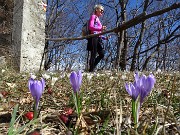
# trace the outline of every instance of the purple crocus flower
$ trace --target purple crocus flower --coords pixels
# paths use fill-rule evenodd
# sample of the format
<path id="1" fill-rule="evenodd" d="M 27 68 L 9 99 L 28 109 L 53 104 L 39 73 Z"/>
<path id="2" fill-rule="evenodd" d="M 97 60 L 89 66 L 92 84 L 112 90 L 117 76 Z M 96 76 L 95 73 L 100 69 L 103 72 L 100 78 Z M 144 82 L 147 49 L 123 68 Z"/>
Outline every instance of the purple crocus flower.
<path id="1" fill-rule="evenodd" d="M 148 76 L 142 75 L 140 78 L 138 73 L 135 73 L 134 78 L 135 76 L 135 81 L 132 85 L 132 83 L 128 84 L 126 82 L 125 86 L 126 90 L 128 93 L 132 98 L 132 112 L 135 124 L 137 124 L 138 123 L 140 107 L 142 103 L 144 100 L 144 99 L 150 92 L 154 86 L 155 82 L 155 79 L 153 75 L 151 74 Z"/>
<path id="2" fill-rule="evenodd" d="M 45 82 L 43 78 L 39 81 L 40 80 L 35 80 L 31 78 L 30 78 L 28 82 L 30 93 L 31 91 L 31 94 L 33 97 L 36 103 L 36 109 L 38 109 L 38 107 L 39 101 L 41 97 L 45 87 Z"/>
<path id="3" fill-rule="evenodd" d="M 135 78 L 136 88 L 140 90 L 140 102 L 142 105 L 142 101 L 143 103 L 145 97 L 149 94 L 154 86 L 155 82 L 156 81 L 154 76 L 152 75 L 154 74 L 150 74 L 149 76 L 142 75 L 140 78 L 137 72 L 135 75 Z"/>
<path id="4" fill-rule="evenodd" d="M 77 73 L 73 71 L 70 76 L 70 82 L 73 88 L 74 93 L 77 93 L 79 91 L 82 81 L 82 75 L 81 71 L 78 71 Z"/>
<path id="5" fill-rule="evenodd" d="M 135 101 L 140 93 L 139 89 L 136 88 L 135 84 L 131 84 L 133 83 L 127 84 L 126 82 L 125 86 L 126 90 L 130 96 L 131 96 L 134 101 Z"/>
<path id="6" fill-rule="evenodd" d="M 127 91 L 134 101 L 137 99 L 138 95 L 140 95 L 140 104 L 142 104 L 142 101 L 143 103 L 145 97 L 149 94 L 154 86 L 155 82 L 156 81 L 154 76 L 152 75 L 154 74 L 150 74 L 149 76 L 142 75 L 140 78 L 138 73 L 135 73 L 135 81 L 132 85 L 131 83 L 128 85 L 129 84 L 125 84 L 126 91 Z"/>

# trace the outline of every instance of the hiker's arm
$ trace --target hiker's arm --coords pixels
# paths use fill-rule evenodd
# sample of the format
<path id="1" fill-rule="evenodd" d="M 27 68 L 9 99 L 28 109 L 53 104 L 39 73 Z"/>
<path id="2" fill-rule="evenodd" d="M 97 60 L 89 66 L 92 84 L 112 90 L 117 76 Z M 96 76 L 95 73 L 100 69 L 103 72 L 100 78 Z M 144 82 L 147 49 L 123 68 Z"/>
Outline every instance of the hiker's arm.
<path id="1" fill-rule="evenodd" d="M 98 18 L 96 18 L 96 15 L 92 15 L 89 22 L 89 30 L 92 31 L 101 31 L 102 30 L 102 26 Z M 97 27 L 94 26 L 95 20 L 95 18 L 98 25 L 95 26 Z"/>

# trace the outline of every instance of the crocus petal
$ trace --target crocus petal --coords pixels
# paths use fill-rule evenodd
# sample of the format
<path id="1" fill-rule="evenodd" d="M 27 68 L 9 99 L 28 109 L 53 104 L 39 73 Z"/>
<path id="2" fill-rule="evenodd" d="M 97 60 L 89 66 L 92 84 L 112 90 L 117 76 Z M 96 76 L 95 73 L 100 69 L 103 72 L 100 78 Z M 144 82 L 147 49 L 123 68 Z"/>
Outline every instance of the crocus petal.
<path id="1" fill-rule="evenodd" d="M 135 84 L 137 83 L 131 84 L 133 83 L 127 84 L 126 82 L 125 86 L 126 90 L 130 96 L 131 96 L 134 101 L 135 101 L 140 93 L 139 87 L 138 89 Z"/>
<path id="2" fill-rule="evenodd" d="M 33 97 L 34 98 L 36 94 L 35 93 L 35 89 L 36 89 L 34 85 L 35 83 L 35 81 L 31 78 L 28 83 L 29 83 L 29 89 Z"/>
<path id="3" fill-rule="evenodd" d="M 138 79 L 139 85 L 138 86 L 142 88 L 144 87 L 144 82 L 146 81 L 147 77 L 147 76 L 143 74 L 143 75 L 139 77 L 139 81 Z"/>
<path id="4" fill-rule="evenodd" d="M 135 101 L 140 93 L 140 89 L 135 85 L 137 84 L 132 85 L 134 84 L 130 84 L 131 86 L 130 87 L 132 91 L 132 99 Z"/>
<path id="5" fill-rule="evenodd" d="M 29 90 L 32 90 L 30 88 L 34 81 L 34 79 L 30 78 L 28 82 Z"/>
<path id="6" fill-rule="evenodd" d="M 139 78 L 139 74 L 137 73 L 134 74 L 135 80 L 135 82 L 138 82 Z"/>
<path id="7" fill-rule="evenodd" d="M 149 83 L 148 88 L 151 89 L 153 88 L 156 81 L 156 80 L 152 74 L 147 77 L 147 82 L 149 82 L 148 85 Z"/>
<path id="8" fill-rule="evenodd" d="M 76 94 L 78 87 L 78 78 L 76 72 L 73 71 L 70 76 L 70 81 L 74 91 Z"/>
<path id="9" fill-rule="evenodd" d="M 143 103 L 145 96 L 146 98 L 147 92 L 147 90 L 146 92 L 143 88 L 143 90 L 141 90 L 140 95 L 140 102 L 142 105 L 142 101 Z"/>
<path id="10" fill-rule="evenodd" d="M 126 83 L 125 86 L 126 90 L 131 97 L 132 95 L 132 91 L 129 84 Z"/>
<path id="11" fill-rule="evenodd" d="M 44 91 L 45 85 L 45 81 L 42 77 L 41 80 L 41 82 L 43 91 Z"/>
<path id="12" fill-rule="evenodd" d="M 39 81 L 34 81 L 34 82 L 31 86 L 32 89 L 31 90 L 32 95 L 34 95 L 34 98 L 41 96 L 43 90 L 43 86 L 41 82 Z"/>
<path id="13" fill-rule="evenodd" d="M 37 81 L 36 84 L 36 92 L 38 93 L 36 93 L 40 98 L 44 89 L 44 85 L 41 81 Z"/>
<path id="14" fill-rule="evenodd" d="M 139 77 L 138 73 L 137 73 L 133 76 L 135 76 L 135 80 L 134 85 L 136 85 L 136 87 L 140 89 L 142 85 L 142 77 Z"/>
<path id="15" fill-rule="evenodd" d="M 82 75 L 81 71 L 78 71 L 77 74 L 78 80 L 78 84 L 79 88 L 80 88 L 82 81 Z"/>
<path id="16" fill-rule="evenodd" d="M 142 105 L 142 101 L 143 103 L 145 97 L 149 94 L 154 86 L 155 82 L 155 79 L 153 75 L 152 74 L 150 75 L 143 80 L 143 87 L 141 91 L 141 94 L 140 101 Z"/>

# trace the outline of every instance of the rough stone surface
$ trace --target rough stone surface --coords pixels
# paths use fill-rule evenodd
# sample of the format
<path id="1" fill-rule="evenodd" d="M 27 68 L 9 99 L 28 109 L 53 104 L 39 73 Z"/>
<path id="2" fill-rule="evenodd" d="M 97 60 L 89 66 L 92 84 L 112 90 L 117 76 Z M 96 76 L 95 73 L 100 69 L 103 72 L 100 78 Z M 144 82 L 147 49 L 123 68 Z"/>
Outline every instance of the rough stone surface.
<path id="1" fill-rule="evenodd" d="M 42 7 L 41 5 L 40 7 L 41 0 L 14 0 L 13 22 L 13 28 L 12 41 L 13 47 L 14 63 L 15 69 L 21 72 L 26 71 L 35 72 L 33 71 L 38 71 L 40 66 L 41 61 L 45 43 L 45 12 Z"/>

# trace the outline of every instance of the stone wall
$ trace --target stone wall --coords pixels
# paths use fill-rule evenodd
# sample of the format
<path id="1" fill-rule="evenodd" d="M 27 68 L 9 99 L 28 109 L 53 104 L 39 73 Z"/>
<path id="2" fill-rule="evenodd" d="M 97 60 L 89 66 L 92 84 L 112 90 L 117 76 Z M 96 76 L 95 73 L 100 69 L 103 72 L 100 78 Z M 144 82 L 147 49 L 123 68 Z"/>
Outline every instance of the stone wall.
<path id="1" fill-rule="evenodd" d="M 31 71 L 29 72 L 38 71 L 39 69 L 44 49 L 45 41 L 45 12 L 40 4 L 41 4 L 41 0 L 14 0 L 13 21 L 12 45 L 14 60 L 14 65 L 15 69 L 21 72 L 26 71 Z"/>

